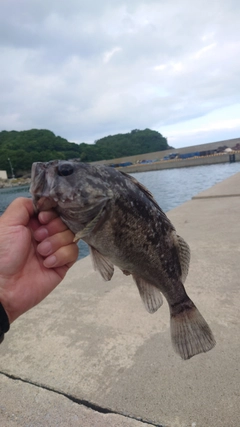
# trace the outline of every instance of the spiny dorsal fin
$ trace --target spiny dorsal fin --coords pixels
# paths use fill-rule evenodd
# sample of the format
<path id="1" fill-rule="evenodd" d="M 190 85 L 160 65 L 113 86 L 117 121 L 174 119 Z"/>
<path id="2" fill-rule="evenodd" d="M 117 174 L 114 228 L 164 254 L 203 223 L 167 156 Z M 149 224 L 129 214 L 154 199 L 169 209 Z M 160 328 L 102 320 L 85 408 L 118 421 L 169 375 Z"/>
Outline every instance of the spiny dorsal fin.
<path id="1" fill-rule="evenodd" d="M 124 172 L 120 171 L 120 173 L 124 175 L 124 176 L 128 178 L 144 193 L 154 204 L 158 209 L 159 207 L 159 206 L 154 198 L 152 194 L 146 187 L 133 177 L 132 176 L 127 174 Z"/>
<path id="2" fill-rule="evenodd" d="M 93 247 L 89 246 L 92 259 L 94 268 L 94 270 L 100 271 L 99 272 L 104 280 L 107 281 L 111 280 L 112 277 L 114 272 L 114 268 L 112 263 Z"/>
<path id="3" fill-rule="evenodd" d="M 171 229 L 175 230 L 174 227 L 167 216 L 166 215 L 162 210 L 154 198 L 151 192 L 142 184 L 133 177 L 129 175 L 124 172 L 120 171 L 121 175 L 122 174 L 129 179 L 137 186 L 140 191 L 144 193 L 147 198 L 151 201 L 160 213 L 163 221 L 169 226 L 171 227 Z"/>
<path id="4" fill-rule="evenodd" d="M 153 313 L 159 309 L 163 303 L 162 295 L 161 294 L 159 290 L 151 284 L 147 282 L 143 279 L 141 277 L 135 276 L 133 274 L 133 278 L 138 288 L 141 297 L 143 302 L 146 309 L 149 313 Z"/>

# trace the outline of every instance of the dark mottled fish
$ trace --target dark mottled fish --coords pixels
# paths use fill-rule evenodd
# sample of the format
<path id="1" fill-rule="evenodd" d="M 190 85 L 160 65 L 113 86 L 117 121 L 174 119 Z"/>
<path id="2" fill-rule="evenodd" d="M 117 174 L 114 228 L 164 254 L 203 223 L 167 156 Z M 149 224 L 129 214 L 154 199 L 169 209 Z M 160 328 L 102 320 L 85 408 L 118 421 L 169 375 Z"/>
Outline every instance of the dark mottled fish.
<path id="1" fill-rule="evenodd" d="M 114 270 L 114 265 L 118 266 L 126 275 L 131 274 L 138 288 L 141 297 L 148 312 L 153 313 L 161 306 L 163 302 L 161 293 L 166 297 L 170 309 L 172 342 L 175 350 L 184 359 L 188 359 L 199 353 L 209 351 L 216 343 L 208 325 L 192 301 L 188 296 L 183 285 L 187 276 L 190 258 L 190 249 L 186 242 L 178 235 L 170 221 L 158 205 L 149 191 L 135 179 L 128 175 L 109 167 L 88 165 L 77 161 L 53 161 L 44 163 L 34 163 L 32 169 L 32 178 L 31 191 L 36 208 L 40 211 L 54 208 L 66 224 L 75 234 L 75 240 L 82 239 L 89 245 L 95 269 L 99 271 L 104 280 L 111 280 Z"/>

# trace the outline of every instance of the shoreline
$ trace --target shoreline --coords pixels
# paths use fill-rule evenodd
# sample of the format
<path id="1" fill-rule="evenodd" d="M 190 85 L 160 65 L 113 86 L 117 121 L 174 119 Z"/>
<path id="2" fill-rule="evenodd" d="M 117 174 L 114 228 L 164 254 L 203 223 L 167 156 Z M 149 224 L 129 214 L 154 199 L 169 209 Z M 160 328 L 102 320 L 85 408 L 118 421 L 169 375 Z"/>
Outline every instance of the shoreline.
<path id="1" fill-rule="evenodd" d="M 12 179 L 4 180 L 0 179 L 0 189 L 7 188 L 19 187 L 27 185 L 30 185 L 31 181 L 31 178 L 24 178 L 26 179 L 20 178 Z"/>
<path id="2" fill-rule="evenodd" d="M 136 163 L 128 166 L 115 168 L 122 172 L 131 173 L 146 172 L 150 171 L 172 169 L 189 167 L 210 165 L 224 163 L 233 163 L 240 162 L 240 151 L 236 151 L 231 153 L 221 153 L 202 157 L 198 157 L 183 159 L 163 160 L 159 160 L 152 163 Z M 6 180 L 0 179 L 0 189 L 18 187 L 31 184 L 31 178 L 15 178 L 13 179 L 8 179 Z M 107 167 L 108 165 L 105 160 L 100 162 L 96 162 L 96 164 L 105 164 Z M 231 157 L 234 153 L 234 161 L 231 161 Z M 95 164 L 94 162 L 89 164 Z"/>

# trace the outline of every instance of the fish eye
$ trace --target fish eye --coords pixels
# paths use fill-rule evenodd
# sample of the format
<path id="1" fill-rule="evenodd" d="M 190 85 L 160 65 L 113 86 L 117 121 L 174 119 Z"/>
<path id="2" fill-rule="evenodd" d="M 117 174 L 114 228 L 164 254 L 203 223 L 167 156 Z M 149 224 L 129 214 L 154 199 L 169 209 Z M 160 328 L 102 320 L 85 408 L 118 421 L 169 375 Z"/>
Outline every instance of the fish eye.
<path id="1" fill-rule="evenodd" d="M 59 176 L 68 176 L 72 174 L 73 174 L 74 170 L 72 165 L 69 163 L 63 163 L 65 164 L 60 164 L 57 169 L 57 172 Z"/>

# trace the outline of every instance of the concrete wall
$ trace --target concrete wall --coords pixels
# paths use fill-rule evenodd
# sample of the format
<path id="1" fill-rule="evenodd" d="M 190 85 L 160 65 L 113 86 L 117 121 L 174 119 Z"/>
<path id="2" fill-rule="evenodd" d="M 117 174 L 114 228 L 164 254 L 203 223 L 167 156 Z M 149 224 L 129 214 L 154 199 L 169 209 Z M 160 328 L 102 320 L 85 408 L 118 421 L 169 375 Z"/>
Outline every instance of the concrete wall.
<path id="1" fill-rule="evenodd" d="M 0 179 L 5 179 L 3 180 L 8 179 L 7 174 L 7 172 L 2 170 L 0 170 Z"/>
<path id="2" fill-rule="evenodd" d="M 118 168 L 118 170 L 123 171 L 127 173 L 142 172 L 147 171 L 177 168 L 195 166 L 208 165 L 212 164 L 225 163 L 229 162 L 229 154 L 225 154 L 220 154 L 202 157 L 191 158 L 187 159 L 180 159 L 165 161 L 161 161 L 149 164 L 137 164 L 126 167 Z M 240 161 L 240 152 L 235 152 L 235 162 Z"/>
<path id="3" fill-rule="evenodd" d="M 205 151 L 209 150 L 216 149 L 220 146 L 226 146 L 230 148 L 234 147 L 238 143 L 240 143 L 240 138 L 236 138 L 234 139 L 226 140 L 210 143 L 186 147 L 155 152 L 138 155 L 130 156 L 122 158 L 118 158 L 109 160 L 103 160 L 96 162 L 91 162 L 91 164 L 104 164 L 119 163 L 129 161 L 135 164 L 139 160 L 151 160 L 156 159 L 161 160 L 165 156 L 175 152 L 183 154 L 186 153 L 200 151 Z M 188 162 L 189 164 L 189 159 Z"/>

